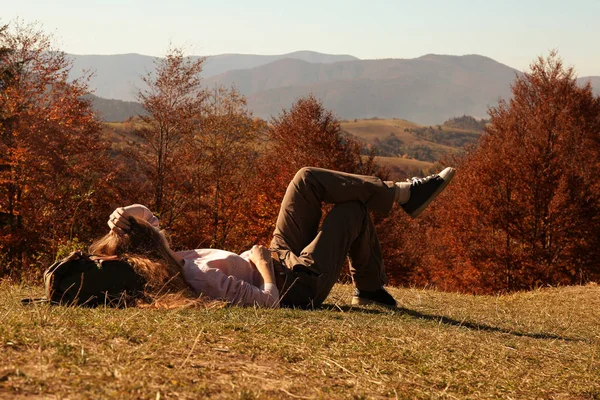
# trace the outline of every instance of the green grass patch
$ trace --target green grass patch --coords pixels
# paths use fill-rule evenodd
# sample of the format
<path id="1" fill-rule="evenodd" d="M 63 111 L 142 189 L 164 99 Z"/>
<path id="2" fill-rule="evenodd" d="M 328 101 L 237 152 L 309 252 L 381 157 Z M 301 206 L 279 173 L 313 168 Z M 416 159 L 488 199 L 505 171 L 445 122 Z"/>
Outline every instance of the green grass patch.
<path id="1" fill-rule="evenodd" d="M 209 398 L 222 399 L 305 398 L 310 399 L 341 398 L 600 398 L 600 287 L 594 285 L 546 289 L 497 297 L 465 295 L 413 289 L 390 289 L 401 305 L 398 310 L 350 306 L 351 286 L 337 285 L 324 308 L 316 310 L 271 310 L 235 307 L 169 310 L 139 309 L 83 309 L 42 305 L 22 306 L 19 298 L 40 295 L 41 289 L 14 285 L 0 282 L 0 383 L 0 398 L 173 398 L 184 399 Z"/>

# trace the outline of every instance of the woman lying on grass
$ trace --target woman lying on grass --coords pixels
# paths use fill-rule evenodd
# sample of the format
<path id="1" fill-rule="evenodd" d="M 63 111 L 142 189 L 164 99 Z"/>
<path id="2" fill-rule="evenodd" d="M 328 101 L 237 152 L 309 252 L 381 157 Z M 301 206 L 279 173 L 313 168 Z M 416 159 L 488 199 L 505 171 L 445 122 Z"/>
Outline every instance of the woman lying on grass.
<path id="1" fill-rule="evenodd" d="M 414 178 L 405 182 L 383 182 L 377 177 L 356 175 L 317 168 L 301 168 L 289 184 L 280 209 L 270 249 L 258 245 L 239 255 L 218 249 L 199 249 L 176 252 L 171 250 L 165 236 L 159 229 L 159 220 L 145 206 L 137 204 L 117 209 L 112 213 L 108 222 L 111 232 L 90 246 L 90 254 L 126 259 L 147 279 L 149 291 L 183 291 L 191 289 L 195 294 L 223 300 L 237 305 L 317 307 L 325 300 L 339 276 L 346 257 L 350 257 L 350 271 L 355 288 L 352 304 L 362 305 L 374 303 L 395 308 L 396 302 L 384 288 L 386 279 L 379 242 L 369 211 L 388 213 L 396 202 L 413 218 L 417 217 L 448 184 L 455 173 L 451 167 L 422 179 Z M 322 202 L 335 204 L 320 226 Z"/>

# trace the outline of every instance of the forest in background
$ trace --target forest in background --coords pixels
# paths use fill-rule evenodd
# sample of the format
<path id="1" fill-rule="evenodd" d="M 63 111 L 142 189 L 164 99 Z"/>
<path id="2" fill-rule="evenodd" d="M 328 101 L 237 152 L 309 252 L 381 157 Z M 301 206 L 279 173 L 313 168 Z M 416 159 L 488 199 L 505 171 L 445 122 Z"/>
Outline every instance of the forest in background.
<path id="1" fill-rule="evenodd" d="M 50 263 L 73 249 L 82 248 L 107 231 L 106 219 L 114 208 L 133 203 L 147 204 L 160 218 L 162 227 L 169 231 L 176 248 L 216 247 L 240 253 L 257 243 L 268 245 L 283 192 L 296 171 L 307 165 L 390 178 L 391 169 L 376 162 L 376 150 L 347 134 L 346 126 L 313 95 L 297 99 L 293 106 L 267 121 L 252 116 L 243 97 L 235 87 L 205 87 L 200 76 L 204 59 L 190 59 L 177 47 L 156 63 L 156 71 L 144 77 L 147 88 L 136 95 L 147 114 L 130 123 L 131 135 L 124 146 L 109 140 L 89 98 L 88 75 L 72 81 L 67 77 L 71 62 L 37 26 L 17 23 L 0 28 L 0 276 L 36 280 Z M 538 59 L 528 71 L 514 80 L 511 99 L 489 110 L 490 119 L 476 140 L 468 135 L 448 137 L 441 127 L 414 128 L 413 134 L 441 145 L 472 140 L 463 153 L 441 160 L 433 170 L 451 164 L 458 169 L 453 183 L 419 220 L 411 220 L 397 208 L 388 216 L 374 215 L 391 284 L 433 286 L 445 290 L 485 293 L 520 290 L 546 285 L 575 284 L 598 280 L 600 276 L 600 186 L 596 176 L 600 166 L 600 98 L 592 93 L 590 85 L 579 87 L 572 68 L 565 68 L 555 52 L 546 57 Z M 390 135 L 389 154 L 411 154 Z"/>

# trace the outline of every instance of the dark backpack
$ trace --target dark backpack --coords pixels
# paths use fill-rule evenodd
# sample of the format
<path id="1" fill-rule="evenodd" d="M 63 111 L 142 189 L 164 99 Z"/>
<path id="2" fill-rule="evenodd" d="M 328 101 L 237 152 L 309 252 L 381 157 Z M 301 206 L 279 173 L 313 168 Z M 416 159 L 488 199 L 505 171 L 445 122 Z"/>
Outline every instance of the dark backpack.
<path id="1" fill-rule="evenodd" d="M 77 251 L 65 258 L 56 262 L 44 272 L 45 294 L 45 299 L 53 304 L 85 306 L 90 307 L 102 306 L 121 307 L 127 305 L 126 301 L 143 296 L 143 290 L 146 282 L 144 278 L 135 272 L 132 266 L 128 262 L 117 260 L 93 260 L 85 252 Z"/>

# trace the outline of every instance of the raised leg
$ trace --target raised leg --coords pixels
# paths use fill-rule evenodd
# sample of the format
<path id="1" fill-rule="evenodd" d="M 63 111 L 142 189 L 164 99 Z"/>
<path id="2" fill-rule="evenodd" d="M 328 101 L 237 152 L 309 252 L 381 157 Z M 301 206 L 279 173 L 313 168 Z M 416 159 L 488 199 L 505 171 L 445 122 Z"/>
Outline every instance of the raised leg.
<path id="1" fill-rule="evenodd" d="M 316 236 L 321 216 L 322 202 L 335 204 L 353 201 L 357 201 L 363 204 L 369 210 L 385 213 L 390 211 L 393 204 L 395 189 L 392 182 L 383 182 L 378 177 L 357 175 L 317 168 L 306 167 L 299 170 L 289 185 L 281 205 L 271 246 L 278 249 L 289 249 L 295 254 L 299 254 Z"/>
<path id="2" fill-rule="evenodd" d="M 350 252 L 351 260 L 351 272 L 356 285 L 361 289 L 370 290 L 381 287 L 385 282 L 385 276 L 379 243 L 368 210 L 387 212 L 392 208 L 395 190 L 391 182 L 383 182 L 375 177 L 355 175 L 314 168 L 303 168 L 298 172 L 289 186 L 281 206 L 271 247 L 278 250 L 279 256 L 290 271 L 286 271 L 288 283 L 295 282 L 291 287 L 284 288 L 282 303 L 291 305 L 308 306 L 321 304 L 337 280 L 346 257 Z M 319 229 L 322 202 L 334 203 L 335 205 Z"/>

